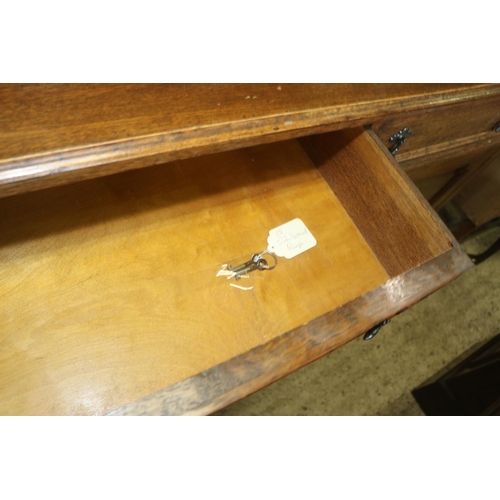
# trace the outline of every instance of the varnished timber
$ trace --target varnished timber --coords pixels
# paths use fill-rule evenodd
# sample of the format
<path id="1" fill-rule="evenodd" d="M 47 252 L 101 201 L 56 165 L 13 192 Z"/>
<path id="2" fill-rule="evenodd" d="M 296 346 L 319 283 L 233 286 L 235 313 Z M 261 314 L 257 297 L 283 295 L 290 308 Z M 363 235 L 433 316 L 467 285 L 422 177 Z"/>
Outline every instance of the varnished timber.
<path id="1" fill-rule="evenodd" d="M 500 133 L 495 132 L 494 128 L 500 121 L 500 96 L 491 96 L 480 101 L 456 103 L 436 108 L 430 106 L 425 110 L 412 111 L 405 114 L 392 117 L 382 122 L 373 123 L 372 127 L 388 148 L 391 144 L 388 139 L 406 126 L 412 130 L 412 134 L 396 155 L 397 160 L 402 163 L 411 159 L 420 157 L 472 143 L 478 143 L 490 141 L 500 145 Z"/>
<path id="2" fill-rule="evenodd" d="M 212 413 L 248 395 L 328 353 L 360 335 L 379 322 L 414 304 L 429 294 L 445 285 L 471 267 L 471 261 L 457 249 L 453 249 L 421 266 L 391 280 L 374 290 L 333 311 L 246 353 L 138 401 L 116 410 L 110 415 L 204 415 Z"/>
<path id="3" fill-rule="evenodd" d="M 489 162 L 478 174 L 475 178 L 470 181 L 458 195 L 456 199 L 462 209 L 475 226 L 479 226 L 495 218 L 500 217 L 500 154 Z"/>
<path id="4" fill-rule="evenodd" d="M 427 165 L 427 163 L 436 163 L 440 160 L 446 162 L 455 158 L 458 159 L 462 156 L 469 156 L 475 152 L 479 155 L 489 149 L 496 150 L 500 149 L 500 133 L 493 134 L 488 133 L 447 142 L 395 155 L 398 161 L 402 167 L 409 171 L 414 171 Z"/>
<path id="5" fill-rule="evenodd" d="M 4 196 L 185 158 L 370 123 L 407 112 L 459 102 L 473 102 L 500 95 L 500 86 L 488 84 L 320 84 L 308 85 L 272 84 L 253 85 L 0 85 L 0 196 Z"/>
<path id="6" fill-rule="evenodd" d="M 382 210 L 384 220 L 371 216 L 364 226 L 358 222 L 362 210 L 339 201 L 339 191 L 351 202 L 360 194 L 358 183 L 345 180 L 346 172 L 339 169 L 333 191 L 296 140 L 202 157 L 8 198 L 0 199 L 0 414 L 103 414 L 166 387 L 171 388 L 204 374 L 219 374 L 194 412 L 208 413 L 241 397 L 351 339 L 385 317 L 390 316 L 453 279 L 471 264 L 456 248 L 446 252 L 454 242 L 424 202 L 371 131 L 339 132 L 336 141 L 350 140 L 346 146 L 357 160 L 348 162 L 354 176 L 368 179 L 371 186 L 384 185 L 372 203 L 402 211 L 415 231 L 405 234 L 413 243 L 423 248 L 406 260 L 401 254 L 412 251 L 398 235 L 390 253 L 368 240 L 376 228 L 390 229 L 394 211 Z M 254 285 L 253 291 L 235 290 L 214 274 L 222 263 L 240 263 L 252 253 L 263 249 L 269 229 L 295 217 L 301 217 L 319 242 L 317 246 L 293 260 L 281 260 L 276 270 L 254 274 L 242 285 Z M 307 353 L 308 344 L 297 344 L 289 354 L 298 356 L 295 363 L 280 348 L 252 368 L 254 348 L 289 338 L 287 332 L 306 332 L 310 325 L 320 325 L 323 336 L 336 313 L 343 319 L 338 329 L 328 335 L 341 336 Z M 249 354 L 249 360 L 236 375 L 226 371 L 225 363 Z M 186 394 L 186 412 L 178 400 L 170 412 L 191 413 L 191 394 Z M 391 266 L 416 269 L 390 278 Z M 269 368 L 268 376 L 259 370 Z"/>
<path id="7" fill-rule="evenodd" d="M 397 161 L 412 180 L 426 179 L 453 172 L 477 162 L 481 162 L 492 156 L 496 151 L 500 150 L 500 141 L 496 145 L 491 140 L 478 143 L 470 143 L 412 158 L 401 162 L 401 157 L 397 158 Z"/>
<path id="8" fill-rule="evenodd" d="M 466 188 L 467 184 L 471 181 L 495 158 L 500 154 L 500 150 L 497 149 L 486 156 L 481 158 L 467 166 L 463 171 L 458 171 L 455 176 L 436 193 L 429 200 L 430 204 L 438 210 L 444 206 L 450 199 L 459 194 L 462 189 Z"/>
<path id="9" fill-rule="evenodd" d="M 398 162 L 415 184 L 429 201 L 438 209 L 443 206 L 454 196 L 475 176 L 481 171 L 483 165 L 489 161 L 500 149 L 500 142 L 490 139 L 480 142 L 458 141 L 453 142 L 453 148 L 451 143 L 446 143 L 433 148 L 429 148 L 424 152 L 420 150 L 415 154 L 405 155 L 411 159 L 404 160 L 403 155 L 398 156 Z"/>
<path id="10" fill-rule="evenodd" d="M 492 145 L 493 140 L 480 143 L 473 143 L 408 160 L 401 165 L 405 171 L 434 207 L 438 209 L 442 207 L 476 176 L 480 173 L 485 165 L 500 152 L 500 144 Z"/>
<path id="11" fill-rule="evenodd" d="M 398 171 L 400 176 L 407 184 L 408 188 L 420 202 L 423 208 L 433 219 L 451 244 L 453 248 L 460 250 L 460 246 L 453 234 L 424 196 L 411 180 L 407 174 L 400 166 L 394 157 L 383 144 L 378 136 L 370 127 L 366 127 L 368 133 L 373 141 L 377 144 L 381 151 L 386 157 L 396 171 Z M 469 262 L 469 267 L 472 267 L 472 262 Z"/>
<path id="12" fill-rule="evenodd" d="M 389 276 L 333 192 L 298 143 L 291 141 L 175 162 L 168 169 L 160 166 L 1 199 L 0 209 L 0 414 L 103 414 L 231 359 L 345 304 L 388 281 Z M 223 263 L 239 264 L 266 247 L 269 230 L 298 216 L 302 219 L 318 241 L 317 246 L 291 260 L 281 259 L 275 270 L 253 273 L 239 284 L 254 287 L 250 292 L 231 288 L 227 279 L 214 277 Z"/>
<path id="13" fill-rule="evenodd" d="M 425 190 L 430 189 L 436 193 L 446 184 L 446 180 L 442 182 L 442 177 L 450 176 L 448 180 L 453 179 L 454 173 L 441 175 L 441 176 L 429 178 L 412 182 L 409 175 L 399 164 L 391 153 L 390 153 L 376 133 L 370 127 L 366 127 L 368 132 L 372 138 L 392 164 L 395 170 L 399 171 L 400 175 L 406 180 L 408 187 L 421 202 L 427 211 L 433 218 L 441 229 L 447 236 L 453 247 L 459 249 L 458 236 L 454 233 L 452 233 L 437 213 L 437 207 L 431 205 L 429 199 L 432 201 L 432 194 L 427 195 Z M 486 167 L 493 158 L 497 158 L 498 150 L 494 154 L 490 148 L 485 155 L 480 156 L 476 163 L 472 162 L 472 168 L 476 169 L 480 172 Z M 425 185 L 425 183 L 437 182 L 441 187 L 434 188 L 432 185 Z M 450 191 L 454 190 L 452 185 Z"/>
<path id="14" fill-rule="evenodd" d="M 300 142 L 352 218 L 390 276 L 394 277 L 443 253 L 451 248 L 451 242 L 443 234 L 442 230 L 414 193 L 392 158 L 382 152 L 373 135 L 361 128 L 354 128 L 333 133 L 304 137 Z"/>
<path id="15" fill-rule="evenodd" d="M 452 249 L 424 264 L 390 280 L 384 285 L 321 317 L 299 328 L 220 365 L 112 412 L 113 416 L 136 415 L 203 415 L 212 413 L 279 379 L 363 334 L 371 327 L 411 306 L 429 294 L 445 285 L 473 266 L 469 258 L 460 251 L 460 246 L 442 221 L 401 169 L 372 130 L 366 131 L 407 183 L 409 189 L 435 221 L 452 245 Z"/>

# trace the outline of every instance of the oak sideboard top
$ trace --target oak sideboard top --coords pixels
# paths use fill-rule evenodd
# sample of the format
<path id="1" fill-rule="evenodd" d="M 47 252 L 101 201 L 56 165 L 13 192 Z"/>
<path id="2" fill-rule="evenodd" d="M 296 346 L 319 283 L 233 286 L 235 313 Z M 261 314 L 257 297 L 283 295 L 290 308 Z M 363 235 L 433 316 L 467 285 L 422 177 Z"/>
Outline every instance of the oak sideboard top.
<path id="1" fill-rule="evenodd" d="M 364 126 L 403 113 L 445 114 L 446 108 L 469 105 L 471 113 L 500 97 L 500 85 L 266 85 L 0 85 L 0 345 L 0 415 L 75 415 L 208 414 L 246 396 L 356 338 L 454 280 L 473 265 L 374 130 Z M 226 265 L 238 265 L 265 248 L 269 231 L 299 217 L 318 241 L 297 259 L 282 259 L 274 271 L 249 274 L 241 291 L 218 273 Z"/>
<path id="2" fill-rule="evenodd" d="M 185 158 L 351 127 L 399 113 L 499 95 L 500 85 L 494 84 L 38 84 L 2 84 L 0 88 L 0 197 Z"/>

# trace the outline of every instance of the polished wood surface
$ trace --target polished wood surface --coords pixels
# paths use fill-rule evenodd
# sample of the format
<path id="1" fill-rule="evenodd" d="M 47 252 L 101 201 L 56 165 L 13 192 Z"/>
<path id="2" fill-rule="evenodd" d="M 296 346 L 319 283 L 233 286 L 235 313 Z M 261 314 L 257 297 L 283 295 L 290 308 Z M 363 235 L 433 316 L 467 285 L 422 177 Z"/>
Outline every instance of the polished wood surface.
<path id="1" fill-rule="evenodd" d="M 485 161 L 500 149 L 500 144 L 492 146 L 491 142 L 485 142 L 469 144 L 455 148 L 448 149 L 432 154 L 415 158 L 401 163 L 399 159 L 397 161 L 413 181 L 435 177 L 449 173 L 453 173 L 461 169 L 467 168 L 473 164 Z"/>
<path id="2" fill-rule="evenodd" d="M 195 375 L 267 342 L 351 301 L 382 285 L 390 277 L 340 202 L 298 143 L 292 141 L 192 159 L 102 178 L 0 200 L 0 414 L 103 414 Z M 317 246 L 291 260 L 281 259 L 276 269 L 268 272 L 254 272 L 241 284 L 255 287 L 249 292 L 230 287 L 227 279 L 214 277 L 222 263 L 239 264 L 266 247 L 267 231 L 296 217 L 301 217 L 318 242 Z M 381 200 L 395 194 L 390 190 L 381 194 Z"/>
<path id="3" fill-rule="evenodd" d="M 413 192 L 397 168 L 391 155 L 383 153 L 372 134 L 360 128 L 355 128 L 333 133 L 302 138 L 301 143 L 371 246 L 391 277 L 401 274 L 451 249 L 451 241 L 444 236 L 441 229 Z"/>
<path id="4" fill-rule="evenodd" d="M 437 209 L 441 208 L 467 185 L 499 152 L 499 148 L 486 144 L 485 147 L 473 148 L 467 148 L 462 154 L 450 153 L 442 155 L 432 155 L 425 158 L 425 162 L 417 165 L 412 165 L 411 169 L 405 168 L 405 170 L 430 203 Z"/>
<path id="5" fill-rule="evenodd" d="M 490 95 L 478 100 L 458 102 L 439 107 L 430 107 L 396 116 L 373 124 L 373 129 L 378 135 L 386 147 L 391 148 L 390 137 L 405 127 L 412 129 L 412 134 L 396 154 L 397 160 L 435 208 L 439 209 L 460 192 L 465 185 L 481 171 L 483 165 L 500 150 L 500 133 L 495 131 L 500 121 L 500 96 Z"/>
<path id="6" fill-rule="evenodd" d="M 393 278 L 381 286 L 329 313 L 268 342 L 222 364 L 114 411 L 111 415 L 206 415 L 225 407 L 328 353 L 360 335 L 381 321 L 414 304 L 429 294 L 453 280 L 472 266 L 468 258 L 455 247 L 444 254 L 398 277 Z"/>
<path id="7" fill-rule="evenodd" d="M 386 116 L 456 102 L 477 102 L 500 91 L 497 85 L 199 85 L 0 86 L 0 312 L 0 414 L 104 414 L 166 388 L 182 388 L 187 399 L 165 410 L 165 399 L 152 413 L 208 413 L 243 396 L 357 336 L 377 322 L 400 311 L 457 276 L 471 265 L 373 132 L 355 128 L 302 141 L 313 161 L 297 141 L 275 142 L 283 138 L 305 136 L 371 122 Z M 265 247 L 268 230 L 299 216 L 318 240 L 317 246 L 292 260 L 282 259 L 274 271 L 253 273 L 241 284 L 255 287 L 248 291 L 231 288 L 226 280 L 214 276 L 222 263 L 239 264 Z M 313 333 L 317 325 L 323 333 L 309 355 L 303 337 L 289 337 L 287 332 Z M 199 377 L 216 384 L 193 404 L 193 391 L 205 390 Z M 256 362 L 253 352 L 261 348 L 270 361 Z M 78 180 L 82 182 L 32 192 L 28 191 Z M 231 362 L 245 358 L 240 370 Z M 238 149 L 255 143 L 258 147 Z"/>
<path id="8" fill-rule="evenodd" d="M 195 156 L 365 124 L 403 113 L 458 102 L 474 102 L 478 99 L 500 94 L 500 85 L 482 84 L 310 84 L 154 85 L 46 85 L 0 85 L 0 196 L 7 196 L 23 192 Z"/>
<path id="9" fill-rule="evenodd" d="M 461 252 L 460 245 L 452 232 L 439 216 L 435 209 L 431 206 L 425 197 L 395 159 L 393 155 L 387 150 L 378 136 L 370 127 L 365 127 L 372 140 L 377 144 L 384 155 L 388 158 L 390 163 L 395 170 L 399 172 L 401 179 L 406 182 L 407 188 L 421 204 L 426 213 L 431 216 L 434 221 L 441 230 L 444 236 L 454 249 Z M 473 262 L 468 262 L 471 267 Z"/>
<path id="10" fill-rule="evenodd" d="M 441 241 L 447 241 L 452 245 L 451 249 L 427 262 L 391 279 L 381 286 L 327 314 L 217 366 L 116 410 L 110 415 L 204 415 L 212 413 L 273 382 L 352 340 L 383 320 L 389 318 L 414 304 L 429 294 L 445 285 L 473 266 L 469 258 L 460 251 L 460 247 L 448 229 L 383 146 L 377 136 L 370 129 L 366 132 L 358 130 L 358 136 L 371 144 L 376 143 L 380 148 L 380 156 L 385 155 L 389 162 L 377 161 L 374 165 L 382 165 L 382 169 L 393 168 L 407 184 L 406 195 L 420 202 L 425 212 L 432 217 L 442 232 Z M 377 202 L 381 202 L 388 192 L 383 192 Z M 324 142 L 328 135 L 320 139 L 320 144 Z M 375 227 L 378 222 L 372 218 L 372 223 Z M 308 149 L 307 141 L 301 141 Z M 336 184 L 330 180 L 330 184 L 333 188 Z"/>
<path id="11" fill-rule="evenodd" d="M 413 133 L 395 156 L 402 165 L 407 161 L 437 153 L 446 150 L 471 144 L 488 142 L 500 145 L 500 133 L 494 131 L 495 126 L 500 122 L 500 96 L 492 95 L 477 101 L 468 101 L 435 108 L 431 107 L 425 109 L 394 116 L 382 122 L 375 123 L 371 126 L 387 147 L 391 145 L 389 138 L 403 128 L 408 126 Z"/>
<path id="12" fill-rule="evenodd" d="M 472 162 L 465 168 L 455 173 L 454 177 L 435 194 L 429 200 L 432 206 L 438 210 L 442 207 L 462 190 L 467 188 L 468 183 L 472 181 L 490 162 L 494 158 L 500 154 L 500 150 L 496 150 L 493 152 L 490 151 L 486 157 L 481 157 L 476 161 Z"/>

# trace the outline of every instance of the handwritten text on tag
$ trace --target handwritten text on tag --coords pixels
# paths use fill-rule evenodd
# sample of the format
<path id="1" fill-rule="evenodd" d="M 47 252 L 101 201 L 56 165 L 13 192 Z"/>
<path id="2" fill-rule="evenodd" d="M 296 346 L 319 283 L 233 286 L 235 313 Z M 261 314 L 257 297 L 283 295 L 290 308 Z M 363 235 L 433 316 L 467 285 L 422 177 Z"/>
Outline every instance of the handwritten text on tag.
<path id="1" fill-rule="evenodd" d="M 276 255 L 280 257 L 284 257 L 288 259 L 292 258 L 315 246 L 317 242 L 313 235 L 309 231 L 301 219 L 297 218 L 269 231 L 268 244 L 268 250 Z"/>

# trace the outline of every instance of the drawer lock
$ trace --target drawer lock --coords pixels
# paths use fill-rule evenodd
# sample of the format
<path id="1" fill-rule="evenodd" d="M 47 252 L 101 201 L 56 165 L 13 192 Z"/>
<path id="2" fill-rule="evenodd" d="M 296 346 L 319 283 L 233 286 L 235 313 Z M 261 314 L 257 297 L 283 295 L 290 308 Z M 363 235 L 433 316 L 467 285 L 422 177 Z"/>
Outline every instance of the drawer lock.
<path id="1" fill-rule="evenodd" d="M 410 136 L 412 133 L 412 129 L 405 127 L 397 133 L 390 137 L 389 141 L 392 145 L 389 150 L 393 156 L 395 155 Z"/>

